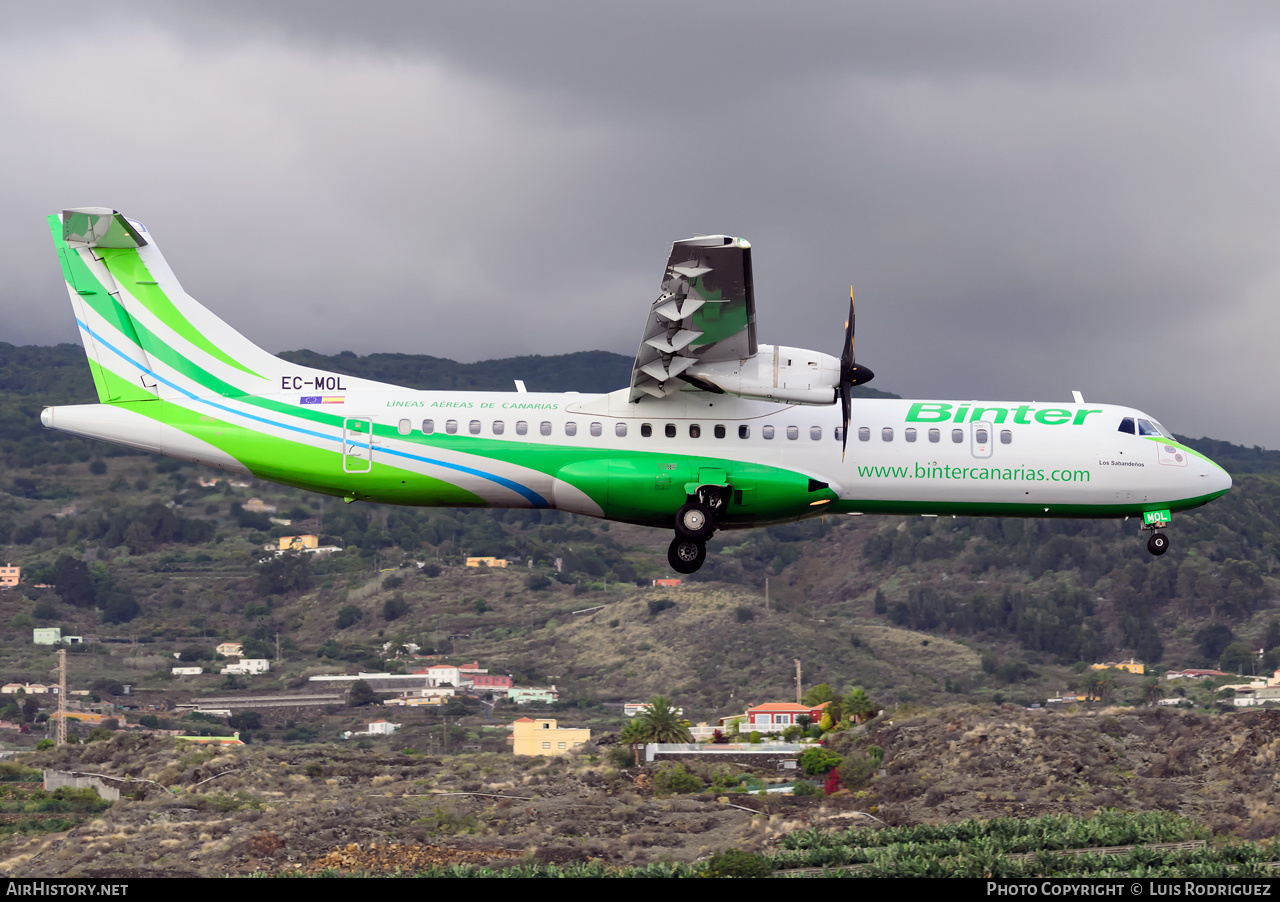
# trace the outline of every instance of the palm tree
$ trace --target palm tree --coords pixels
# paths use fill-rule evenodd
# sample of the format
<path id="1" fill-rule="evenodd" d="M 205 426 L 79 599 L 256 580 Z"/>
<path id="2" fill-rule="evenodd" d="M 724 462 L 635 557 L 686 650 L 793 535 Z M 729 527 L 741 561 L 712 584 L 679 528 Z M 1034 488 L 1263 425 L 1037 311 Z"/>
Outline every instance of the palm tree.
<path id="1" fill-rule="evenodd" d="M 644 732 L 645 741 L 663 743 L 684 743 L 693 742 L 687 721 L 683 720 L 665 696 L 655 696 L 649 700 L 646 708 L 636 715 L 635 721 Z"/>
<path id="2" fill-rule="evenodd" d="M 1164 691 L 1160 684 L 1159 677 L 1152 676 L 1144 684 L 1144 698 L 1149 706 L 1155 706 L 1164 696 Z"/>
<path id="3" fill-rule="evenodd" d="M 862 687 L 857 687 L 844 696 L 844 704 L 845 712 L 855 718 L 855 722 L 860 724 L 875 710 L 873 704 Z"/>
<path id="4" fill-rule="evenodd" d="M 619 737 L 620 741 L 631 746 L 636 767 L 640 766 L 639 755 L 639 748 L 648 741 L 645 727 L 634 718 L 624 726 Z"/>
<path id="5" fill-rule="evenodd" d="M 826 683 L 821 683 L 811 688 L 803 697 L 802 703 L 811 707 L 816 707 L 821 704 L 833 700 L 834 694 L 830 685 Z"/>

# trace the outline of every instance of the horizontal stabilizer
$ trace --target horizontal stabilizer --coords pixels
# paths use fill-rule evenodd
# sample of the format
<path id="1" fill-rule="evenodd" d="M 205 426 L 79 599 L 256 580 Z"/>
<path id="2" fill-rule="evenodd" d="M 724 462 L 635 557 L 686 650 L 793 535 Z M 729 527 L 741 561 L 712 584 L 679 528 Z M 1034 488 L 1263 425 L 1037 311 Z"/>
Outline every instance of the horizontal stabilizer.
<path id="1" fill-rule="evenodd" d="M 63 237 L 66 242 L 91 247 L 125 249 L 143 247 L 148 243 L 137 228 L 118 212 L 105 207 L 84 207 L 63 210 Z"/>

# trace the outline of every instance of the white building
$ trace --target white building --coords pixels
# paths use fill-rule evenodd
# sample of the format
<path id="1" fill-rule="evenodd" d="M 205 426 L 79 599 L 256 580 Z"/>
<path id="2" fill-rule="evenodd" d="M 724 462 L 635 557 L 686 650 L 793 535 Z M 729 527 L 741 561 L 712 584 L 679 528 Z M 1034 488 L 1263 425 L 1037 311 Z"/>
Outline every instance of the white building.
<path id="1" fill-rule="evenodd" d="M 249 675 L 268 672 L 270 668 L 270 663 L 268 659 L 248 659 L 246 658 L 235 664 L 229 665 L 220 671 L 221 674 L 244 675 Z"/>
<path id="2" fill-rule="evenodd" d="M 460 668 L 452 665 L 435 665 L 426 668 L 426 674 L 431 684 L 437 686 L 447 684 L 454 687 L 462 686 L 462 677 Z"/>
<path id="3" fill-rule="evenodd" d="M 203 673 L 203 667 L 188 667 L 180 666 L 171 668 L 172 675 L 185 676 L 199 675 Z"/>
<path id="4" fill-rule="evenodd" d="M 347 731 L 341 734 L 343 738 L 350 738 L 354 736 L 364 736 L 389 735 L 400 729 L 402 725 L 389 722 L 384 720 L 369 723 L 366 730 L 353 732 Z"/>

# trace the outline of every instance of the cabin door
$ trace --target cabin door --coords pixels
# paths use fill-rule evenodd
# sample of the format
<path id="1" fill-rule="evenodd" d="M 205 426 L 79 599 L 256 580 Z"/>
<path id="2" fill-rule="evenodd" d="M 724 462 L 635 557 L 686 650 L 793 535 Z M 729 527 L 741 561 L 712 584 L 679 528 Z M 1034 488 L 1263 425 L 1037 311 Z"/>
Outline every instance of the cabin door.
<path id="1" fill-rule="evenodd" d="M 994 431 L 992 423 L 984 421 L 970 423 L 971 450 L 974 457 L 980 459 L 987 459 L 992 457 L 994 440 Z"/>
<path id="2" fill-rule="evenodd" d="M 349 473 L 369 473 L 372 468 L 374 439 L 373 441 L 372 419 L 349 417 L 344 419 L 343 434 L 343 471 Z"/>

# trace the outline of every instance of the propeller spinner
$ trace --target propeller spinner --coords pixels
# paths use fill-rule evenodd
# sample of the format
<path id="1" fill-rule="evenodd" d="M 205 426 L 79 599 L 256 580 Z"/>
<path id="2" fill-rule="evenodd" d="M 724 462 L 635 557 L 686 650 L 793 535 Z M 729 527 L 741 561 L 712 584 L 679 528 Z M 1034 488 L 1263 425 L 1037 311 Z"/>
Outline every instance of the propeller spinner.
<path id="1" fill-rule="evenodd" d="M 853 386 L 867 383 L 874 378 L 874 373 L 865 366 L 860 367 L 855 362 L 854 342 L 855 328 L 855 316 L 853 291 L 851 287 L 850 294 L 850 308 L 845 330 L 845 339 L 840 364 L 839 394 L 842 407 L 843 428 L 842 435 L 842 461 L 846 452 L 851 414 L 851 390 Z"/>

